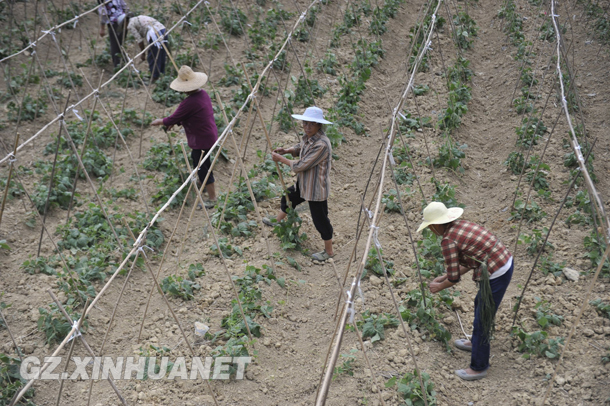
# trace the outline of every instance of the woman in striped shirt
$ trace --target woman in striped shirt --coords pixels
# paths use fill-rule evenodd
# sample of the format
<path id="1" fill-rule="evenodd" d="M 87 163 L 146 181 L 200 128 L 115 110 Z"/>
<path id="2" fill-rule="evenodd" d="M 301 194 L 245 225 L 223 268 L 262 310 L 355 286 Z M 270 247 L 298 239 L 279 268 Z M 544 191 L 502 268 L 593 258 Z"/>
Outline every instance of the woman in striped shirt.
<path id="1" fill-rule="evenodd" d="M 292 115 L 294 119 L 302 120 L 305 135 L 300 143 L 290 148 L 278 148 L 272 154 L 272 159 L 276 162 L 280 162 L 291 167 L 297 176 L 297 184 L 288 188 L 288 196 L 292 209 L 304 201 L 308 201 L 313 222 L 324 242 L 324 250 L 311 256 L 314 260 L 325 261 L 334 256 L 332 242 L 333 228 L 328 217 L 328 207 L 327 203 L 330 187 L 330 175 L 332 156 L 332 149 L 330 141 L 321 128 L 323 124 L 333 124 L 323 118 L 323 111 L 317 107 L 308 107 L 303 115 Z M 281 201 L 281 208 L 275 220 L 264 217 L 263 221 L 266 225 L 273 226 L 284 219 L 287 215 L 287 204 L 285 195 Z M 284 157 L 283 154 L 291 154 L 295 156 L 299 156 L 299 160 L 290 160 Z"/>

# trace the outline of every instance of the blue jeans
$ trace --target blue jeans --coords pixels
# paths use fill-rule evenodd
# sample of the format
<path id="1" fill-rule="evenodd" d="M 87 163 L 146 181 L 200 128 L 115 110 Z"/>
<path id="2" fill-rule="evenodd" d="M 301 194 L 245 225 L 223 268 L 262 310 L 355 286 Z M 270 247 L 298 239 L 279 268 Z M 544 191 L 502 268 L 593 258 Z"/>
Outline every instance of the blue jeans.
<path id="1" fill-rule="evenodd" d="M 490 343 L 485 334 L 481 325 L 479 304 L 480 298 L 480 290 L 475 299 L 475 318 L 473 324 L 473 334 L 471 340 L 472 346 L 471 363 L 470 368 L 475 371 L 481 372 L 486 370 L 489 366 L 490 350 Z M 514 266 L 514 257 L 513 262 L 509 270 L 503 275 L 495 279 L 490 279 L 490 284 L 496 312 L 501 302 L 512 277 Z"/>

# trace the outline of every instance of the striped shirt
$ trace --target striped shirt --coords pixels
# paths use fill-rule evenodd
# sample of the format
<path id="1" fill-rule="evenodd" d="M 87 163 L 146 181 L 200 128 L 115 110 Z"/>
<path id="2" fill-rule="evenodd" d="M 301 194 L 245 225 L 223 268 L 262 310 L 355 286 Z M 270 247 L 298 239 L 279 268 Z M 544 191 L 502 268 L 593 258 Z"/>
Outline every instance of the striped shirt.
<path id="1" fill-rule="evenodd" d="M 135 37 L 136 42 L 144 42 L 145 37 L 149 42 L 154 41 L 157 37 L 156 33 L 161 33 L 162 30 L 165 30 L 165 26 L 154 18 L 143 15 L 139 15 L 141 16 L 134 17 L 129 20 L 128 29 L 131 34 Z"/>
<path id="2" fill-rule="evenodd" d="M 291 168 L 296 173 L 300 191 L 300 197 L 308 201 L 325 201 L 329 198 L 330 184 L 330 175 L 332 155 L 332 149 L 330 141 L 321 129 L 313 136 L 307 139 L 305 136 L 300 143 L 294 146 L 295 152 L 300 157 L 299 160 L 291 161 Z"/>
<path id="3" fill-rule="evenodd" d="M 510 253 L 502 243 L 496 237 L 483 227 L 477 224 L 464 220 L 456 220 L 448 224 L 441 242 L 442 252 L 445 262 L 447 275 L 447 279 L 452 283 L 456 283 L 460 281 L 459 264 L 470 269 L 474 269 L 473 280 L 478 281 L 481 275 L 481 266 L 489 253 L 488 266 L 488 271 L 490 275 L 499 269 L 507 263 L 511 257 Z"/>
<path id="4" fill-rule="evenodd" d="M 98 9 L 99 14 L 101 19 L 101 24 L 105 25 L 117 23 L 120 16 L 125 14 L 129 9 L 127 5 L 124 0 L 112 0 L 107 3 Z"/>

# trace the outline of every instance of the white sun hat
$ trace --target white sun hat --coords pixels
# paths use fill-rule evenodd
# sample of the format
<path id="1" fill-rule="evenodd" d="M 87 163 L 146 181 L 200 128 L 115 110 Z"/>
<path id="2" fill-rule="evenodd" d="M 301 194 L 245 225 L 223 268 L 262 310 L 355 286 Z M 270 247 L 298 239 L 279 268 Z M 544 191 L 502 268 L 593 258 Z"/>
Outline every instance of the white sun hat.
<path id="1" fill-rule="evenodd" d="M 453 221 L 460 217 L 463 213 L 464 209 L 457 207 L 447 208 L 442 202 L 430 202 L 423 211 L 424 220 L 417 230 L 417 233 L 432 224 L 445 224 Z"/>
<path id="2" fill-rule="evenodd" d="M 187 92 L 199 89 L 200 88 L 207 83 L 208 77 L 205 73 L 195 72 L 188 66 L 181 66 L 181 67 L 178 73 L 178 76 L 170 85 L 171 88 L 179 92 Z"/>
<path id="3" fill-rule="evenodd" d="M 322 109 L 315 107 L 308 107 L 305 111 L 303 115 L 293 114 L 292 113 L 292 117 L 298 120 L 320 123 L 321 124 L 333 124 L 333 123 L 324 119 L 324 115 Z"/>

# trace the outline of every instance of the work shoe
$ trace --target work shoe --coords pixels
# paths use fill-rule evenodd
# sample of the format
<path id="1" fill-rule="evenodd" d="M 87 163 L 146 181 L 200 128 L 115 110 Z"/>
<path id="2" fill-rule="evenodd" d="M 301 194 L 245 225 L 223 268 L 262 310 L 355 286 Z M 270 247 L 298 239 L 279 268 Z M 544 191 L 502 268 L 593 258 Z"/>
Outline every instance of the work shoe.
<path id="1" fill-rule="evenodd" d="M 460 369 L 462 370 L 456 370 L 455 373 L 457 376 L 464 380 L 469 381 L 479 380 L 485 378 L 487 375 L 488 370 L 482 371 L 476 374 L 472 375 L 468 374 L 465 369 Z"/>
<path id="2" fill-rule="evenodd" d="M 325 261 L 329 259 L 334 257 L 334 255 L 329 255 L 324 249 L 323 251 L 316 253 L 315 252 L 312 256 L 312 259 L 318 261 Z"/>
<path id="3" fill-rule="evenodd" d="M 211 209 L 215 207 L 217 203 L 217 200 L 207 200 L 203 202 L 205 203 L 204 204 L 206 209 Z"/>
<path id="4" fill-rule="evenodd" d="M 264 224 L 271 227 L 275 227 L 276 224 L 277 226 L 277 221 L 276 219 L 272 219 L 268 217 L 263 217 L 262 221 L 263 223 Z"/>
<path id="5" fill-rule="evenodd" d="M 466 345 L 467 342 L 471 342 L 469 340 L 463 339 L 459 339 L 454 341 L 454 344 L 458 349 L 469 352 L 472 352 L 472 345 Z"/>

